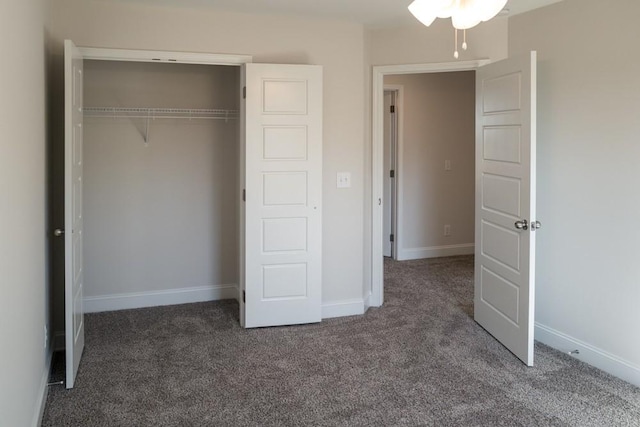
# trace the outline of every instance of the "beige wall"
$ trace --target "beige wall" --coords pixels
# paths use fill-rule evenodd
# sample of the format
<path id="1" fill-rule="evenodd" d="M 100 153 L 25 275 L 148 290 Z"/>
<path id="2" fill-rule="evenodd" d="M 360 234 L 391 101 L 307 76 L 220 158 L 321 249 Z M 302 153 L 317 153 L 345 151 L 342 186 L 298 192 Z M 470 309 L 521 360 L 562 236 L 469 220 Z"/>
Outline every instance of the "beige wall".
<path id="1" fill-rule="evenodd" d="M 473 252 L 474 233 L 475 145 L 475 71 L 436 73 L 385 76 L 384 84 L 402 86 L 403 99 L 398 108 L 403 134 L 399 146 L 397 173 L 398 185 L 398 231 L 397 250 L 399 259 L 415 259 L 459 253 Z M 451 236 L 444 236 L 444 224 L 451 225 Z M 451 171 L 444 170 L 445 159 L 451 162 Z M 458 252 L 452 252 L 450 245 L 458 246 Z"/>
<path id="2" fill-rule="evenodd" d="M 37 425 L 42 395 L 46 386 L 49 355 L 49 346 L 45 347 L 45 326 L 49 324 L 46 259 L 46 204 L 45 181 L 46 123 L 45 73 L 47 56 L 44 31 L 48 10 L 46 1 L 6 1 L 1 2 L 0 25 L 0 51 L 3 57 L 0 69 L 0 204 L 0 213 L 3 229 L 0 245 L 0 324 L 2 328 L 2 350 L 0 354 L 0 366 L 4 367 L 0 392 L 0 424 L 10 426 Z"/>
<path id="3" fill-rule="evenodd" d="M 130 4 L 89 0 L 56 0 L 53 34 L 56 40 L 57 54 L 61 55 L 61 43 L 64 38 L 71 38 L 80 46 L 244 54 L 253 55 L 254 62 L 318 64 L 324 66 L 323 227 L 323 303 L 362 300 L 363 250 L 363 97 L 363 57 L 364 46 L 362 26 L 348 23 L 262 15 L 237 14 L 206 9 L 172 8 L 138 4 Z M 352 188 L 336 190 L 336 172 L 350 171 L 352 175 Z M 61 105 L 59 96 L 55 106 L 59 112 Z M 59 86 L 61 82 L 59 75 L 55 80 Z"/>
<path id="4" fill-rule="evenodd" d="M 438 19 L 428 28 L 416 21 L 405 27 L 380 29 L 369 31 L 370 43 L 370 60 L 372 65 L 388 65 L 442 62 L 454 62 L 454 32 L 449 19 Z M 464 51 L 459 48 L 460 55 L 459 60 L 491 59 L 493 61 L 507 58 L 507 41 L 508 21 L 506 17 L 498 17 L 490 21 L 477 26 L 467 31 L 468 50 Z M 463 37 L 461 32 L 458 37 Z"/>
<path id="5" fill-rule="evenodd" d="M 214 120 L 160 119 L 150 121 L 148 139 L 145 146 L 146 120 L 140 119 L 86 118 L 84 124 L 84 241 L 85 297 L 108 296 L 163 290 L 232 285 L 238 284 L 238 214 L 239 140 L 237 120 Z M 239 67 L 99 61 L 84 61 L 84 106 L 239 109 Z"/>
<path id="6" fill-rule="evenodd" d="M 636 55 L 640 29 L 636 22 L 640 12 L 640 4 L 635 0 L 620 0 L 613 4 L 596 0 L 566 0 L 555 5 L 512 18 L 509 24 L 510 56 L 538 50 L 538 219 L 544 224 L 538 236 L 537 261 L 536 321 L 593 348 L 581 348 L 581 356 L 592 363 L 613 366 L 616 358 L 627 362 L 626 379 L 640 385 L 640 246 L 640 228 L 635 225 L 640 209 L 637 187 L 640 182 L 640 58 Z"/>

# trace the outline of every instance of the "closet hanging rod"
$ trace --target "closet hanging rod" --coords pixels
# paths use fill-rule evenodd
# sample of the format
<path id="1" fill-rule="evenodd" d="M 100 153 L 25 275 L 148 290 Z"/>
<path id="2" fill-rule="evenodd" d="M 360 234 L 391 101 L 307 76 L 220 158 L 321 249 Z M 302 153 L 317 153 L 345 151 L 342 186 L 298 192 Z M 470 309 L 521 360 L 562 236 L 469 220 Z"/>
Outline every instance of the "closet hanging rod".
<path id="1" fill-rule="evenodd" d="M 239 115 L 239 110 L 215 109 L 190 109 L 168 108 L 154 108 L 138 107 L 134 108 L 120 107 L 84 107 L 83 112 L 85 117 L 129 118 L 159 119 L 163 118 L 168 119 L 221 119 L 225 120 L 232 119 L 236 119 Z"/>

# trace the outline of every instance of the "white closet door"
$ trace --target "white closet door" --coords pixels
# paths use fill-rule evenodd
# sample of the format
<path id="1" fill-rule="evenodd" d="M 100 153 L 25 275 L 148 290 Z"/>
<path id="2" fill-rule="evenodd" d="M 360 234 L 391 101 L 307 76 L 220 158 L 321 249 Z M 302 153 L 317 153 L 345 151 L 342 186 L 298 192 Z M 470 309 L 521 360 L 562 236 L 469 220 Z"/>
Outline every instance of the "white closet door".
<path id="1" fill-rule="evenodd" d="M 65 40 L 65 156 L 65 293 L 66 384 L 67 389 L 73 388 L 84 346 L 83 295 L 83 224 L 82 201 L 83 185 L 82 178 L 83 164 L 82 159 L 83 137 L 83 56 L 71 40 Z"/>
<path id="2" fill-rule="evenodd" d="M 391 176 L 395 168 L 395 157 L 394 155 L 396 139 L 395 92 L 389 91 L 384 91 L 384 151 L 383 158 L 384 166 L 383 211 L 383 256 L 388 257 L 394 256 L 392 249 L 393 245 L 391 236 L 393 232 L 393 228 L 394 192 L 395 178 Z"/>
<path id="3" fill-rule="evenodd" d="M 322 186 L 322 70 L 321 66 L 261 64 L 246 64 L 243 71 L 246 97 L 245 101 L 244 142 L 244 178 L 246 194 L 244 230 L 244 327 L 258 327 L 319 322 L 321 318 L 322 223 L 321 218 Z"/>
<path id="4" fill-rule="evenodd" d="M 482 67 L 477 71 L 476 156 L 476 207 L 475 320 L 526 364 L 533 366 L 535 273 L 535 234 L 538 224 L 535 220 L 536 144 L 536 52 L 524 57 L 512 58 Z"/>

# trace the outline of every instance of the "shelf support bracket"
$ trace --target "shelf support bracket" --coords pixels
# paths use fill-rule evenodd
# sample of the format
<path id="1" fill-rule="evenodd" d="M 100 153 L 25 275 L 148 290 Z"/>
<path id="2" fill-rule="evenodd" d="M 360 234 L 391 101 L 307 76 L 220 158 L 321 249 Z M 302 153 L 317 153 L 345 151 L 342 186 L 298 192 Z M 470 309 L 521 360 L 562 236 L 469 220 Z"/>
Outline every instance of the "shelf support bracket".
<path id="1" fill-rule="evenodd" d="M 146 123 L 145 134 L 143 135 L 145 146 L 146 147 L 148 147 L 149 143 L 149 121 L 150 119 L 148 115 L 147 114 Z"/>

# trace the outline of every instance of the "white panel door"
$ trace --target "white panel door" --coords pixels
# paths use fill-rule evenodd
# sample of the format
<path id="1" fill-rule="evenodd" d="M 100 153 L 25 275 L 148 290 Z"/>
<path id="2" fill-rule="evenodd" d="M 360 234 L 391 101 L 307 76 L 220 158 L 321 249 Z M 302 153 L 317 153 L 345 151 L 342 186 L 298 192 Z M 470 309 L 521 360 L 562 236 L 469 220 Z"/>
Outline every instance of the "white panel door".
<path id="1" fill-rule="evenodd" d="M 502 61 L 482 67 L 477 71 L 476 150 L 476 169 L 475 320 L 526 364 L 533 366 L 534 327 L 535 231 L 540 224 L 535 221 L 536 143 L 536 51 L 527 56 Z"/>
<path id="2" fill-rule="evenodd" d="M 319 322 L 321 318 L 321 268 L 322 244 L 321 223 L 322 181 L 322 70 L 320 66 L 262 64 L 246 64 L 243 71 L 245 88 L 244 145 L 243 149 L 245 196 L 243 235 L 244 239 L 244 327 L 258 327 Z"/>
<path id="3" fill-rule="evenodd" d="M 84 346 L 83 295 L 83 229 L 82 199 L 83 185 L 82 179 L 83 117 L 83 56 L 71 40 L 65 40 L 65 169 L 65 324 L 66 354 L 66 388 L 73 388 Z"/>
<path id="4" fill-rule="evenodd" d="M 395 201 L 395 154 L 397 134 L 395 107 L 395 92 L 391 91 L 384 91 L 384 155 L 383 153 L 384 168 L 383 209 L 383 256 L 388 257 L 394 256 L 393 251 L 393 242 L 391 236 L 394 232 L 393 224 L 394 220 L 393 216 Z"/>

